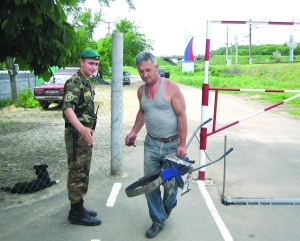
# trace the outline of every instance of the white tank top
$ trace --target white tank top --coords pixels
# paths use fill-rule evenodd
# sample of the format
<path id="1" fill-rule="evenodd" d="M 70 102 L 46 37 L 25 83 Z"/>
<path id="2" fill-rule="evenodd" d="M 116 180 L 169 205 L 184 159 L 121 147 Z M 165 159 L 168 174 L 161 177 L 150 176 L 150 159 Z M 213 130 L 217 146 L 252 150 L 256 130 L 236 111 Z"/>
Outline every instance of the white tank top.
<path id="1" fill-rule="evenodd" d="M 162 78 L 160 87 L 157 95 L 154 100 L 148 100 L 145 93 L 146 85 L 144 85 L 142 97 L 141 105 L 145 114 L 145 120 L 147 133 L 154 137 L 161 138 L 167 138 L 178 134 L 178 119 L 176 114 L 171 104 L 164 99 L 164 96 L 165 78 Z"/>

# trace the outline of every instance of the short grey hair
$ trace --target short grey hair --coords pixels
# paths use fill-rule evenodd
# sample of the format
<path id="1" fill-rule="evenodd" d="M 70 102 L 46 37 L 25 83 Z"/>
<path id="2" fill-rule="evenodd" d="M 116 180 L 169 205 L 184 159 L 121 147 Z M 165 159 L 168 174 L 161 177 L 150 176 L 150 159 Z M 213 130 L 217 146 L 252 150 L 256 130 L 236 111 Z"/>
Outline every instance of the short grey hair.
<path id="1" fill-rule="evenodd" d="M 153 64 L 157 64 L 157 61 L 155 56 L 151 53 L 147 51 L 143 51 L 136 55 L 135 59 L 136 65 L 138 65 L 142 63 L 150 60 Z"/>

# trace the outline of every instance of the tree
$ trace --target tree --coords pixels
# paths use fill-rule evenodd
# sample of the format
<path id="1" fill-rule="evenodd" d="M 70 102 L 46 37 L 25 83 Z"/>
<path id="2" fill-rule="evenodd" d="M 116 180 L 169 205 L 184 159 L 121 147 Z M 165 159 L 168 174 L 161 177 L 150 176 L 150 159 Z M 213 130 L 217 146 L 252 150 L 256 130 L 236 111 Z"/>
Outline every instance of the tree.
<path id="1" fill-rule="evenodd" d="M 77 30 L 80 40 L 80 46 L 81 50 L 89 48 L 96 49 L 98 48 L 97 43 L 98 42 L 93 39 L 94 30 L 97 26 L 102 20 L 102 15 L 101 11 L 92 14 L 92 10 L 89 8 L 84 8 L 78 15 L 78 19 L 77 26 L 78 30 Z M 74 65 L 78 64 L 78 58 L 75 63 L 72 64 Z"/>
<path id="2" fill-rule="evenodd" d="M 53 66 L 57 66 L 61 68 L 65 67 L 77 61 L 79 57 L 79 53 L 86 42 L 81 39 L 80 35 L 88 34 L 88 32 L 82 32 L 78 35 L 73 26 L 67 22 L 67 17 L 64 10 L 68 7 L 74 8 L 78 2 L 85 2 L 85 0 L 6 0 L 0 2 L 0 62 L 6 61 L 7 57 L 11 57 L 19 65 L 21 69 L 27 69 L 32 71 L 37 75 L 43 75 L 44 79 L 50 77 L 49 67 Z M 110 2 L 115 0 L 98 0 L 108 7 Z M 135 9 L 131 0 L 126 0 L 130 9 Z"/>
<path id="3" fill-rule="evenodd" d="M 146 38 L 145 34 L 140 33 L 139 30 L 140 27 L 133 22 L 130 21 L 126 19 L 123 19 L 116 23 L 116 26 L 114 32 L 118 32 L 123 33 L 124 49 L 123 57 L 124 61 L 123 64 L 129 66 L 135 66 L 134 57 L 140 52 L 146 50 L 153 50 L 152 43 L 152 41 L 147 39 Z"/>
<path id="4" fill-rule="evenodd" d="M 116 24 L 115 30 L 112 32 L 118 32 L 123 33 L 123 61 L 123 65 L 131 66 L 135 66 L 134 57 L 140 52 L 146 50 L 153 50 L 152 41 L 146 38 L 145 34 L 139 33 L 139 26 L 132 22 L 126 19 L 121 19 Z M 112 37 L 111 35 L 99 40 L 98 45 L 99 46 L 98 51 L 102 55 L 100 63 L 99 70 L 105 73 L 109 73 L 111 64 L 112 44 Z"/>
<path id="5" fill-rule="evenodd" d="M 109 7 L 109 5 L 110 7 L 109 2 L 113 2 L 116 0 L 98 0 L 101 5 L 103 3 L 104 5 Z M 128 4 L 130 10 L 135 10 L 135 8 L 132 2 L 132 0 L 126 0 L 126 1 Z M 84 4 L 85 0 L 77 0 L 79 2 L 83 2 Z"/>
<path id="6" fill-rule="evenodd" d="M 33 71 L 35 75 L 41 76 L 45 79 L 49 79 L 52 73 L 50 67 L 55 66 L 62 68 L 77 62 L 79 58 L 79 54 L 83 47 L 92 46 L 97 44 L 92 39 L 93 29 L 100 20 L 102 15 L 96 15 L 93 21 L 89 20 L 86 28 L 81 28 L 79 32 L 76 24 L 76 29 L 67 21 L 66 10 L 74 8 L 76 14 L 75 18 L 77 19 L 79 12 L 79 3 L 86 0 L 6 0 L 0 2 L 0 63 L 7 60 L 7 64 L 10 71 L 11 90 L 13 103 L 17 103 L 18 97 L 15 63 L 19 63 L 20 69 L 25 69 Z M 91 18 L 91 12 L 87 11 L 81 15 L 82 21 L 85 22 L 90 15 Z M 109 6 L 109 2 L 115 0 L 99 0 L 99 3 L 103 3 Z M 135 9 L 131 0 L 126 0 L 130 8 Z M 0 69 L 6 65 L 1 64 Z"/>
<path id="7" fill-rule="evenodd" d="M 77 52 L 79 52 L 80 40 L 74 30 L 72 25 L 67 22 L 67 18 L 63 9 L 63 5 L 74 5 L 77 0 L 41 0 L 37 1 L 31 0 L 8 0 L 0 2 L 0 53 L 1 51 L 0 62 L 4 61 L 8 57 L 14 58 L 16 63 L 19 63 L 20 68 L 26 68 L 33 71 L 37 75 L 42 75 L 49 76 L 48 68 L 52 66 L 64 67 L 78 58 Z"/>
<path id="8" fill-rule="evenodd" d="M 92 15 L 91 10 L 90 8 L 85 8 L 83 12 L 79 14 L 79 27 L 80 35 L 88 42 L 93 40 L 93 36 L 94 30 L 101 21 L 102 20 L 101 15 L 102 17 L 101 11 L 99 12 L 97 12 Z"/>
<path id="9" fill-rule="evenodd" d="M 272 53 L 274 54 L 272 54 L 276 62 L 280 62 L 281 60 L 281 53 L 280 52 L 276 50 L 276 51 Z"/>
<path id="10" fill-rule="evenodd" d="M 99 71 L 104 75 L 110 75 L 111 69 L 111 64 L 112 46 L 112 36 L 110 35 L 98 41 L 98 51 L 101 56 L 101 59 L 99 65 Z"/>

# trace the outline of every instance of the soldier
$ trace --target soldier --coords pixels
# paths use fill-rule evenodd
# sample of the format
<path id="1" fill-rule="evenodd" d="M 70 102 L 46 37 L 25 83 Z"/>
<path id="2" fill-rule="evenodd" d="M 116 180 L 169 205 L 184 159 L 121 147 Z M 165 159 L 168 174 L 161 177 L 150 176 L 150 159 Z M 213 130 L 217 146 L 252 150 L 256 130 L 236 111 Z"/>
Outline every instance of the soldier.
<path id="1" fill-rule="evenodd" d="M 98 69 L 100 55 L 97 51 L 90 49 L 81 52 L 80 59 L 80 70 L 66 82 L 64 87 L 63 110 L 63 117 L 65 121 L 65 136 L 66 150 L 68 157 L 68 168 L 69 170 L 67 180 L 68 196 L 71 204 L 71 208 L 69 212 L 68 218 L 71 223 L 81 225 L 92 226 L 101 225 L 101 220 L 95 216 L 97 216 L 96 211 L 85 209 L 83 205 L 83 197 L 88 190 L 90 165 L 91 164 L 93 141 L 93 133 L 95 129 L 97 118 L 94 108 L 94 95 L 89 80 L 90 76 L 94 74 Z"/>

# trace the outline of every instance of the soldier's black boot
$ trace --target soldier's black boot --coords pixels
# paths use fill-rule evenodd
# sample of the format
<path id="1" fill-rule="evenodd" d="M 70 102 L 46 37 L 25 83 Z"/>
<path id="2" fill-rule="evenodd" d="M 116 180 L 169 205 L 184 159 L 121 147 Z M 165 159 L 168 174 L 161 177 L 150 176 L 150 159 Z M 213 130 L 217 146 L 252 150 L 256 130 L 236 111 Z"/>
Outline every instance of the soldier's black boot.
<path id="1" fill-rule="evenodd" d="M 95 217 L 97 216 L 97 212 L 93 210 L 90 210 L 85 208 L 85 210 L 90 216 Z M 84 201 L 82 198 L 80 202 L 82 202 L 83 205 Z"/>
<path id="2" fill-rule="evenodd" d="M 71 204 L 71 211 L 70 209 L 68 218 L 71 223 L 74 224 L 89 226 L 95 226 L 100 225 L 102 221 L 99 218 L 95 217 L 92 216 L 87 213 L 85 208 L 83 207 L 83 203 L 81 202 L 77 202 L 79 203 Z"/>

